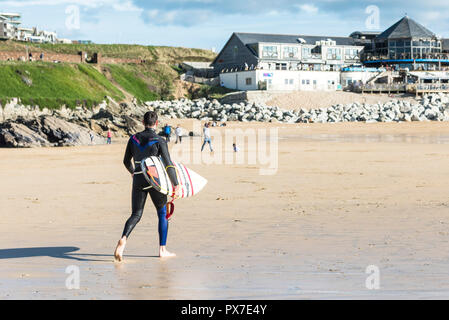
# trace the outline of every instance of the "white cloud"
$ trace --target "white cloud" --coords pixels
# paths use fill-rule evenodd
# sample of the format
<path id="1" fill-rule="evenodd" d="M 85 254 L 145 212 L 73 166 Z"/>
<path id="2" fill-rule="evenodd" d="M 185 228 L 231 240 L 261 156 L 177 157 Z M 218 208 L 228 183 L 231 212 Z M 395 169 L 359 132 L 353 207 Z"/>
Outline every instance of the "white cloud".
<path id="1" fill-rule="evenodd" d="M 312 4 L 304 4 L 302 5 L 298 5 L 298 6 L 300 10 L 310 14 L 314 14 L 318 13 L 318 8 Z"/>
<path id="2" fill-rule="evenodd" d="M 120 12 L 141 12 L 142 10 L 134 5 L 131 0 L 122 1 L 118 0 L 98 0 L 94 1 L 90 0 L 34 0 L 14 1 L 8 0 L 6 1 L 0 1 L 0 4 L 7 7 L 16 7 L 18 8 L 34 6 L 42 6 L 73 5 L 77 5 L 90 8 L 98 8 L 104 6 L 112 6 L 113 9 Z"/>

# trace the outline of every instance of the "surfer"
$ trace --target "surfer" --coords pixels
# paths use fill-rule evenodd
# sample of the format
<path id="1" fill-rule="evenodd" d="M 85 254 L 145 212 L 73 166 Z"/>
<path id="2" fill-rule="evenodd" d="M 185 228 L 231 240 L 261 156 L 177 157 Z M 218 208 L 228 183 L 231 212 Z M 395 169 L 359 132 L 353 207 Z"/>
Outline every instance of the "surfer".
<path id="1" fill-rule="evenodd" d="M 130 173 L 133 178 L 132 199 L 132 215 L 126 222 L 122 236 L 118 243 L 114 256 L 117 261 L 122 261 L 124 249 L 126 245 L 127 240 L 134 228 L 140 220 L 142 216 L 148 193 L 157 211 L 159 222 L 158 226 L 160 247 L 159 254 L 160 258 L 176 256 L 166 249 L 168 227 L 167 212 L 167 196 L 149 187 L 148 183 L 140 170 L 140 162 L 146 158 L 153 156 L 160 156 L 166 168 L 167 173 L 174 187 L 175 199 L 179 193 L 179 184 L 177 179 L 176 170 L 172 162 L 169 154 L 166 140 L 156 134 L 156 130 L 158 123 L 158 117 L 156 112 L 150 111 L 144 115 L 144 122 L 145 130 L 132 136 L 128 142 L 124 158 L 124 165 Z M 133 165 L 131 159 L 135 160 Z"/>

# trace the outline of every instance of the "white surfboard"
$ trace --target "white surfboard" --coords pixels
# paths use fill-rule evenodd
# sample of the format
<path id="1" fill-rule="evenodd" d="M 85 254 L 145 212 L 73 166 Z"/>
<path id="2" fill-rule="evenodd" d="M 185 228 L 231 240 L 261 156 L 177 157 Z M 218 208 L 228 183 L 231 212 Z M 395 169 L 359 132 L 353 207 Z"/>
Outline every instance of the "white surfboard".
<path id="1" fill-rule="evenodd" d="M 144 159 L 141 163 L 142 171 L 149 184 L 158 191 L 172 197 L 174 188 L 165 169 L 165 166 L 161 159 L 155 156 Z M 178 181 L 181 187 L 179 197 L 182 198 L 192 197 L 198 193 L 204 188 L 208 181 L 204 178 L 195 172 L 179 162 L 173 161 L 174 166 L 176 170 Z"/>

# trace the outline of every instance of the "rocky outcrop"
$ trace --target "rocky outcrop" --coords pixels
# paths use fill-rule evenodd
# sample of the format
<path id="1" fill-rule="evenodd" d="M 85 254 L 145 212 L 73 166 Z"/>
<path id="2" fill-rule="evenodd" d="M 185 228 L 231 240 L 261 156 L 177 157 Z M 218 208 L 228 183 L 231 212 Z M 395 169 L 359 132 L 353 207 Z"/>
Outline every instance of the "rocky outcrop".
<path id="1" fill-rule="evenodd" d="M 407 101 L 394 100 L 381 104 L 366 104 L 354 103 L 344 105 L 340 104 L 331 106 L 327 108 L 291 110 L 284 110 L 277 107 L 269 106 L 257 103 L 249 103 L 245 102 L 230 104 L 222 104 L 216 100 L 201 99 L 197 100 L 160 101 L 148 102 L 147 106 L 154 109 L 164 116 L 171 118 L 192 118 L 207 121 L 236 121 L 249 122 L 253 121 L 262 122 L 307 123 L 348 122 L 381 122 L 404 121 L 449 121 L 449 96 L 442 94 L 425 95 L 420 103 L 412 104 Z"/>
<path id="2" fill-rule="evenodd" d="M 358 103 L 333 105 L 327 108 L 291 110 L 286 110 L 261 104 L 244 102 L 231 104 L 223 104 L 216 100 L 200 99 L 196 100 L 154 101 L 139 105 L 135 101 L 130 105 L 117 103 L 111 99 L 93 108 L 89 109 L 82 107 L 71 109 L 64 106 L 57 110 L 41 109 L 37 107 L 24 106 L 17 99 L 13 100 L 0 109 L 0 147 L 74 146 L 105 143 L 106 131 L 111 130 L 115 137 L 126 137 L 143 129 L 142 120 L 145 113 L 149 110 L 155 110 L 163 118 L 182 119 L 186 118 L 220 122 L 235 121 L 247 122 L 316 123 L 343 122 L 441 121 L 449 121 L 449 96 L 442 94 L 424 95 L 421 101 L 411 103 L 407 101 L 393 100 L 386 103 L 370 104 L 362 104 Z"/>
<path id="3" fill-rule="evenodd" d="M 104 137 L 109 129 L 115 137 L 125 137 L 144 129 L 141 120 L 149 108 L 145 106 L 119 104 L 112 100 L 90 109 L 82 107 L 71 109 L 64 106 L 57 110 L 52 110 L 22 105 L 17 99 L 13 99 L 3 107 L 0 106 L 0 147 L 31 147 L 87 145 L 94 144 L 103 144 L 107 141 Z"/>
<path id="4" fill-rule="evenodd" d="M 19 118 L 14 121 L 8 121 L 0 124 L 0 147 L 36 147 L 59 146 L 73 146 L 95 144 L 104 144 L 106 139 L 88 129 L 53 116 L 41 116 L 37 118 L 29 120 Z"/>

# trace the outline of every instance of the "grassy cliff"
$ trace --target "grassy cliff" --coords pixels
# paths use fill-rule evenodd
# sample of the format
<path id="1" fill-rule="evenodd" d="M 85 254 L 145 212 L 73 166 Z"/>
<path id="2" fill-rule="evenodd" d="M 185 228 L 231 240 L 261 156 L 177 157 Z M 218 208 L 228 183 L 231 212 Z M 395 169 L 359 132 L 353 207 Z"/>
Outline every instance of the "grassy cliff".
<path id="1" fill-rule="evenodd" d="M 120 100 L 125 98 L 124 94 L 117 88 L 101 73 L 91 66 L 78 64 L 57 64 L 40 62 L 28 63 L 9 62 L 0 64 L 0 100 L 6 101 L 15 97 L 20 98 L 24 103 L 43 107 L 56 108 L 64 104 L 70 107 L 74 107 L 79 103 L 84 103 L 88 105 L 98 104 L 103 100 L 106 95 L 110 96 L 115 99 Z"/>
<path id="2" fill-rule="evenodd" d="M 58 64 L 47 62 L 0 62 L 0 100 L 16 97 L 21 98 L 23 102 L 46 107 L 55 108 L 62 104 L 72 107 L 79 102 L 84 102 L 90 105 L 100 102 L 107 95 L 121 101 L 134 97 L 141 101 L 146 101 L 162 99 L 173 99 L 177 90 L 176 85 L 179 75 L 178 64 L 184 61 L 212 61 L 216 55 L 212 52 L 207 50 L 185 48 L 130 45 L 103 45 L 93 44 L 89 45 L 67 44 L 28 44 L 19 42 L 8 41 L 0 43 L 0 51 L 9 51 L 26 52 L 27 47 L 34 52 L 73 54 L 83 51 L 89 54 L 100 53 L 104 57 L 145 60 L 144 64 L 105 64 L 97 65 L 64 63 Z"/>

